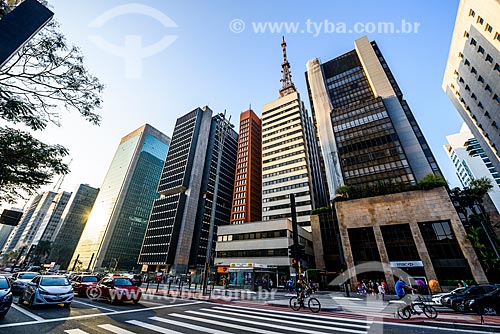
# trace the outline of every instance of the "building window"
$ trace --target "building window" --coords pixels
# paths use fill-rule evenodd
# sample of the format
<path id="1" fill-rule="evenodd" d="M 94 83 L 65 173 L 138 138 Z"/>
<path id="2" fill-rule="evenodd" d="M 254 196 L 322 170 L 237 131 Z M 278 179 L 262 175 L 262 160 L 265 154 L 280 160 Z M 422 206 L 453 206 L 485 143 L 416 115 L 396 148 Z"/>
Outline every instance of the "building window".
<path id="1" fill-rule="evenodd" d="M 492 126 L 496 128 L 497 130 L 498 128 L 498 126 L 495 120 L 494 122 L 493 120 L 492 125 Z"/>
<path id="2" fill-rule="evenodd" d="M 473 38 L 471 38 L 470 44 L 473 45 L 475 45 L 476 47 L 477 43 L 476 40 Z"/>
<path id="3" fill-rule="evenodd" d="M 473 9 L 470 9 L 469 14 L 469 16 L 475 17 L 475 13 Z"/>
<path id="4" fill-rule="evenodd" d="M 471 69 L 471 73 L 477 74 L 477 72 L 475 68 L 473 66 Z"/>
<path id="5" fill-rule="evenodd" d="M 494 67 L 494 70 L 498 71 L 500 74 L 500 66 L 497 62 Z"/>
<path id="6" fill-rule="evenodd" d="M 481 46 L 479 46 L 477 52 L 484 54 L 484 50 L 485 51 L 483 47 Z"/>
<path id="7" fill-rule="evenodd" d="M 492 26 L 491 27 L 488 23 L 486 26 L 486 29 L 484 30 L 486 30 L 490 33 L 491 33 L 493 29 Z"/>
<path id="8" fill-rule="evenodd" d="M 482 83 L 484 83 L 484 79 L 480 74 L 477 80 Z"/>
<path id="9" fill-rule="evenodd" d="M 485 90 L 489 91 L 491 93 L 492 92 L 492 88 L 487 84 L 485 88 Z"/>
<path id="10" fill-rule="evenodd" d="M 368 227 L 366 228 L 352 228 L 348 229 L 348 234 L 351 245 L 351 249 L 353 256 L 355 264 L 363 262 L 372 261 L 380 261 L 380 257 L 379 252 L 374 234 L 373 227 Z"/>
<path id="11" fill-rule="evenodd" d="M 496 93 L 493 98 L 495 100 L 499 103 L 500 103 L 500 98 Z"/>
<path id="12" fill-rule="evenodd" d="M 477 21 L 481 26 L 484 22 L 484 19 L 479 16 L 478 17 Z"/>
<path id="13" fill-rule="evenodd" d="M 479 108 L 484 109 L 484 107 L 482 103 L 480 102 L 479 101 L 478 106 Z"/>
<path id="14" fill-rule="evenodd" d="M 390 261 L 416 261 L 420 260 L 418 253 L 409 224 L 397 224 L 395 225 L 388 225 L 380 227 L 387 252 Z"/>
<path id="15" fill-rule="evenodd" d="M 472 92 L 471 97 L 472 99 L 477 100 L 477 96 L 473 93 Z"/>
<path id="16" fill-rule="evenodd" d="M 467 66 L 471 65 L 469 64 L 471 63 L 467 60 L 469 59 L 465 59 L 464 64 Z"/>
<path id="17" fill-rule="evenodd" d="M 493 62 L 493 58 L 488 54 L 485 59 L 487 61 L 491 63 Z"/>

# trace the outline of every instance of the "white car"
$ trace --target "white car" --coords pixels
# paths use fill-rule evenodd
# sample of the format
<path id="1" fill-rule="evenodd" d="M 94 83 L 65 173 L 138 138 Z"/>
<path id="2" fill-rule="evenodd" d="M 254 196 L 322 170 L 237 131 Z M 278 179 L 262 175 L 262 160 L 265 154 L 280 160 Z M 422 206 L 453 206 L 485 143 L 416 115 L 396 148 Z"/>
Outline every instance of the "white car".
<path id="1" fill-rule="evenodd" d="M 447 293 L 442 293 L 433 295 L 432 297 L 432 301 L 437 305 L 443 306 L 443 299 L 452 295 L 457 294 L 462 292 L 467 288 L 461 287 L 459 287 Z"/>
<path id="2" fill-rule="evenodd" d="M 46 276 L 39 275 L 29 282 L 19 298 L 18 303 L 21 304 L 27 301 L 30 306 L 37 305 L 49 305 L 64 304 L 65 307 L 69 307 L 74 298 L 74 294 L 72 286 L 70 282 L 66 276 L 56 275 L 44 275 Z"/>

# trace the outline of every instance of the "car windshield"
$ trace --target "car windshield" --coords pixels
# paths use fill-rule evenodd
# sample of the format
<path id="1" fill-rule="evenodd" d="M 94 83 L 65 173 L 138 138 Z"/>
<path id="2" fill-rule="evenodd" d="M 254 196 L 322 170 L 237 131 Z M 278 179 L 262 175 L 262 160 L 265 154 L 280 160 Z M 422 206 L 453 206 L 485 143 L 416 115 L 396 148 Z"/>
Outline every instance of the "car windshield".
<path id="1" fill-rule="evenodd" d="M 65 277 L 43 277 L 41 281 L 41 285 L 44 286 L 66 286 L 70 285 L 70 284 L 69 280 Z"/>
<path id="2" fill-rule="evenodd" d="M 4 277 L 0 277 L 0 289 L 8 289 L 9 287 L 7 279 Z"/>
<path id="3" fill-rule="evenodd" d="M 87 276 L 89 277 L 84 277 L 82 278 L 82 282 L 98 282 L 98 281 L 97 277 L 93 276 Z"/>
<path id="4" fill-rule="evenodd" d="M 117 286 L 132 286 L 132 282 L 129 279 L 125 278 L 116 278 L 114 281 L 114 285 Z"/>
<path id="5" fill-rule="evenodd" d="M 30 280 L 37 276 L 39 274 L 35 273 L 20 273 L 18 277 L 17 278 L 17 279 L 21 279 L 25 280 L 30 279 Z"/>

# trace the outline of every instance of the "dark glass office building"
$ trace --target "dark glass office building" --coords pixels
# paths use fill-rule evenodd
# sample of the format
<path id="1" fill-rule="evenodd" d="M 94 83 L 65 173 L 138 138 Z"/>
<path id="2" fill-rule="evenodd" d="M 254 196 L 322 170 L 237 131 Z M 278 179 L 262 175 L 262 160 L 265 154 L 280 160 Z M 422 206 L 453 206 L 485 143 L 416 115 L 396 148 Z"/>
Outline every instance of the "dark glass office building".
<path id="1" fill-rule="evenodd" d="M 192 268 L 200 268 L 205 264 L 212 208 L 216 183 L 216 178 L 219 150 L 223 153 L 220 161 L 216 208 L 214 219 L 215 226 L 229 224 L 235 172 L 238 136 L 231 126 L 225 129 L 225 138 L 221 148 L 216 133 L 224 133 L 223 124 L 227 122 L 221 115 L 213 116 L 212 110 L 205 106 L 194 110 L 178 119 L 175 126 L 171 144 L 163 170 L 158 188 L 160 198 L 155 201 L 149 221 L 139 258 L 139 263 L 144 265 L 143 270 L 156 270 L 165 269 L 174 274 L 183 274 Z M 216 234 L 213 239 L 212 250 L 215 249 Z"/>

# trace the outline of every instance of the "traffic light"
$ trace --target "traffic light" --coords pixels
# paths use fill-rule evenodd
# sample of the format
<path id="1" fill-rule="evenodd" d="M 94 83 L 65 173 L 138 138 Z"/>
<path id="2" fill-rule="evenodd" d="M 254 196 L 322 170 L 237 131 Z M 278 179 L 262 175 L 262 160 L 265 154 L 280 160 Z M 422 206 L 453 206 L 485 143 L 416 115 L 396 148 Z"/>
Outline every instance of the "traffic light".
<path id="1" fill-rule="evenodd" d="M 288 257 L 291 258 L 295 258 L 294 246 L 292 245 L 288 247 Z"/>

